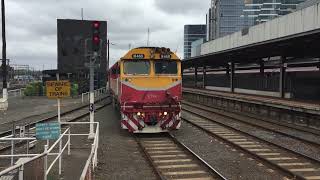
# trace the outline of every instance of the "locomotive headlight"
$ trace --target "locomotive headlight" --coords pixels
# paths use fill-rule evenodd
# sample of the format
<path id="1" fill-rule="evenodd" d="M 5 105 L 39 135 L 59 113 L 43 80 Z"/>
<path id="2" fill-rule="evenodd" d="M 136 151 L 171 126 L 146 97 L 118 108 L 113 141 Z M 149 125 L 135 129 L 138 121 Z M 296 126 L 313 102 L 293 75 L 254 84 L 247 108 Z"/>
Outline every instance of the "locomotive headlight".
<path id="1" fill-rule="evenodd" d="M 165 112 L 162 114 L 166 116 L 168 113 L 169 112 Z"/>

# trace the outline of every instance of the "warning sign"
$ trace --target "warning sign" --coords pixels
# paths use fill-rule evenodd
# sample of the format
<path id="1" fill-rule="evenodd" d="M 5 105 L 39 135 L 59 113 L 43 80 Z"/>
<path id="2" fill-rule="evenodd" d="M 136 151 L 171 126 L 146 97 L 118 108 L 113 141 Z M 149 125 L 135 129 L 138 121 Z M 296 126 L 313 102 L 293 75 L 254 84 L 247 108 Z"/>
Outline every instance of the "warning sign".
<path id="1" fill-rule="evenodd" d="M 52 98 L 58 98 L 69 97 L 70 95 L 70 82 L 65 80 L 61 80 L 63 81 L 47 81 L 46 84 L 46 91 L 47 97 Z"/>

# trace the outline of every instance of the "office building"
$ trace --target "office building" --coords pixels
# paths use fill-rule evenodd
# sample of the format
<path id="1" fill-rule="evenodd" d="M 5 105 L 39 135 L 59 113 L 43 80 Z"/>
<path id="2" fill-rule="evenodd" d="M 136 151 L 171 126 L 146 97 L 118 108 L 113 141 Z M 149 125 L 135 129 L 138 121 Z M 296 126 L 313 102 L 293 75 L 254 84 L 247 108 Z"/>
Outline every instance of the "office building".
<path id="1" fill-rule="evenodd" d="M 314 5 L 320 3 L 320 0 L 308 0 L 306 1 L 301 3 L 297 5 L 297 10 L 300 10 Z"/>
<path id="2" fill-rule="evenodd" d="M 304 2 L 304 0 L 245 0 L 245 3 L 243 16 L 244 20 L 245 18 L 246 26 L 251 26 L 268 21 L 275 18 L 288 14 L 294 11 L 297 7 L 299 3 Z"/>
<path id="3" fill-rule="evenodd" d="M 211 0 L 211 6 L 207 15 L 207 41 L 209 41 L 241 30 L 255 25 L 261 23 L 265 22 L 274 18 L 285 15 L 294 11 L 299 8 L 298 4 L 306 0 Z M 319 0 L 309 0 L 310 2 L 300 6 L 301 8 L 313 3 L 319 2 Z"/>
<path id="4" fill-rule="evenodd" d="M 196 25 L 185 25 L 184 28 L 184 59 L 192 57 L 191 56 L 191 52 L 192 46 L 191 47 L 192 42 L 193 42 L 200 39 L 206 39 L 206 25 L 200 24 Z"/>
<path id="5" fill-rule="evenodd" d="M 207 41 L 212 40 L 239 31 L 245 27 L 244 20 L 243 16 L 242 18 L 244 7 L 244 1 L 242 0 L 211 0 L 211 6 L 207 15 L 207 28 L 208 26 L 207 33 L 208 31 L 207 37 Z"/>

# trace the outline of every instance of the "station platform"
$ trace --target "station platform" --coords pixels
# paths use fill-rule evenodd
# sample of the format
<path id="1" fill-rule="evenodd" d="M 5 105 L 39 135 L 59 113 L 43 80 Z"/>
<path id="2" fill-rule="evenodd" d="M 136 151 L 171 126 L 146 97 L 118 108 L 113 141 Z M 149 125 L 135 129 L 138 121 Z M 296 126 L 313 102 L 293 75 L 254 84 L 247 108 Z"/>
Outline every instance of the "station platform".
<path id="1" fill-rule="evenodd" d="M 203 89 L 187 88 L 183 87 L 183 93 L 190 93 L 206 95 L 231 100 L 260 105 L 263 105 L 271 107 L 284 109 L 294 111 L 313 114 L 316 115 L 320 115 L 320 104 L 315 102 L 310 102 L 294 100 L 265 96 L 263 96 L 244 94 L 227 92 L 217 91 L 207 89 Z"/>
<path id="2" fill-rule="evenodd" d="M 141 153 L 133 135 L 126 131 L 120 129 L 120 123 L 118 112 L 110 105 L 103 108 L 95 113 L 95 121 L 100 123 L 98 158 L 98 165 L 94 171 L 92 178 L 98 180 L 102 180 L 109 179 L 107 180 L 130 179 L 135 180 L 144 179 L 157 180 L 152 168 Z M 50 173 L 48 178 L 56 179 L 79 180 L 82 171 L 90 154 L 91 148 L 90 144 L 94 142 L 88 139 L 88 136 L 71 136 L 71 154 L 67 155 L 66 151 L 63 155 L 62 164 L 62 173 L 59 177 L 57 166 Z M 84 134 L 88 133 L 88 127 L 75 125 L 71 127 L 71 132 L 79 134 Z M 89 121 L 89 117 L 87 116 L 76 122 Z M 41 151 L 42 147 L 40 144 L 39 149 Z"/>

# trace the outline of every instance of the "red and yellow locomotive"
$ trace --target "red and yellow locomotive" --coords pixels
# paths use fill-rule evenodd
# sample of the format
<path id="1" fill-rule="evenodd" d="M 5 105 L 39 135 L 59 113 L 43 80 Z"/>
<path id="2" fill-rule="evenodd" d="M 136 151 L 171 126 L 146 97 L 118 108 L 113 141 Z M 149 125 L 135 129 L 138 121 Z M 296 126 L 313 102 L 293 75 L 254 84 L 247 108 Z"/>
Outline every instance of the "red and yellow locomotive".
<path id="1" fill-rule="evenodd" d="M 181 63 L 179 58 L 167 48 L 147 47 L 142 47 L 131 50 L 110 68 L 109 77 L 110 89 L 113 99 L 113 104 L 120 110 L 121 118 L 121 128 L 126 129 L 130 132 L 137 133 L 152 133 L 163 132 L 171 130 L 179 129 L 181 122 L 181 100 L 182 96 L 181 73 Z"/>

